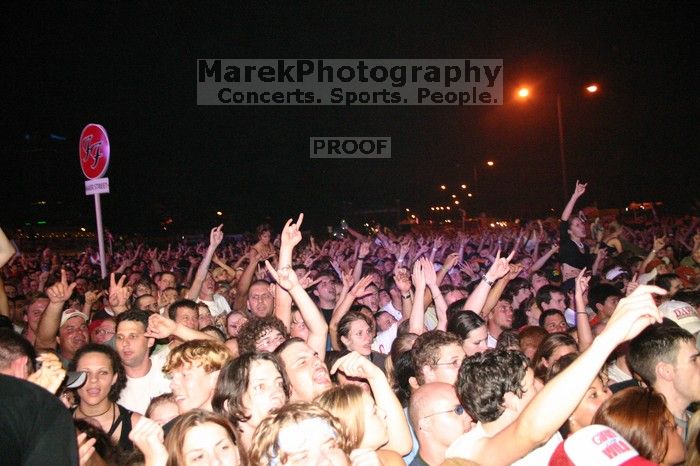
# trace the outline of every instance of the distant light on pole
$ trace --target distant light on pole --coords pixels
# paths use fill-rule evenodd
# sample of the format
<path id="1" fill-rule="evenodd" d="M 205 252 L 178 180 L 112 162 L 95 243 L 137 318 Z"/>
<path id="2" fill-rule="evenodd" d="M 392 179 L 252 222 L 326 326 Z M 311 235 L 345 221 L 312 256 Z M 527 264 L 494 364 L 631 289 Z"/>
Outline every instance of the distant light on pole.
<path id="1" fill-rule="evenodd" d="M 408 208 L 405 209 L 406 212 L 410 212 L 410 209 Z"/>
<path id="2" fill-rule="evenodd" d="M 457 196 L 455 194 L 452 194 L 451 196 L 454 200 Z"/>
<path id="3" fill-rule="evenodd" d="M 218 216 L 222 216 L 223 214 L 223 212 L 221 211 L 217 211 L 216 214 Z"/>
<path id="4" fill-rule="evenodd" d="M 446 186 L 445 185 L 441 185 L 440 188 L 442 190 L 446 190 Z"/>
<path id="5" fill-rule="evenodd" d="M 457 200 L 455 200 L 454 203 L 455 205 L 459 205 L 461 203 Z"/>
<path id="6" fill-rule="evenodd" d="M 586 90 L 590 93 L 594 93 L 598 91 L 598 89 L 599 89 L 597 84 L 591 84 L 586 87 Z"/>
<path id="7" fill-rule="evenodd" d="M 518 96 L 522 98 L 524 98 L 528 97 L 530 92 L 528 88 L 524 87 L 521 87 L 517 92 Z"/>
<path id="8" fill-rule="evenodd" d="M 467 185 L 466 187 L 466 184 L 462 184 L 461 187 L 462 189 L 466 189 Z"/>
<path id="9" fill-rule="evenodd" d="M 468 197 L 473 197 L 472 193 L 468 193 Z"/>
<path id="10" fill-rule="evenodd" d="M 492 161 L 487 161 L 487 165 L 490 167 L 493 167 L 494 166 L 494 162 Z"/>

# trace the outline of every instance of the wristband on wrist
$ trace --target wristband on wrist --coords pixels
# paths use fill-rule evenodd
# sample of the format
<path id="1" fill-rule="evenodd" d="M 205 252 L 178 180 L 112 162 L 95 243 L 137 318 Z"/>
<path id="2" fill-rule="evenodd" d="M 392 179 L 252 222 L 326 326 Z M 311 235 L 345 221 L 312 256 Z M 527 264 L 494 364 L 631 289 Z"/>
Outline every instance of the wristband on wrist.
<path id="1" fill-rule="evenodd" d="M 481 280 L 487 284 L 487 285 L 492 286 L 494 285 L 495 281 L 492 281 L 488 279 L 486 275 L 484 275 Z"/>
<path id="2" fill-rule="evenodd" d="M 411 297 L 410 293 L 405 295 L 402 294 L 401 297 L 404 299 L 410 299 Z"/>
<path id="3" fill-rule="evenodd" d="M 366 258 L 366 256 L 360 257 L 358 255 L 358 260 L 365 260 Z"/>
<path id="4" fill-rule="evenodd" d="M 587 312 L 579 311 L 577 311 L 576 314 L 583 314 L 588 315 Z"/>

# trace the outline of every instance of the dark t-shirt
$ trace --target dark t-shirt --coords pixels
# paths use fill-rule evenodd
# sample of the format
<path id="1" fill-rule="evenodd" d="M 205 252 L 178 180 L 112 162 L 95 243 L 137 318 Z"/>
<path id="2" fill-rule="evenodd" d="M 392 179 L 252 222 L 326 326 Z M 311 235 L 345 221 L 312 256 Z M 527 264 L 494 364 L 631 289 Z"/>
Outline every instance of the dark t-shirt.
<path id="1" fill-rule="evenodd" d="M 585 267 L 590 270 L 594 261 L 594 257 L 589 252 L 588 248 L 584 243 L 583 251 L 582 253 L 574 241 L 570 237 L 568 231 L 570 222 L 561 220 L 560 225 L 560 246 L 559 255 L 561 264 L 566 264 L 577 269 L 582 269 Z"/>
<path id="2" fill-rule="evenodd" d="M 77 466 L 79 462 L 75 429 L 69 412 L 59 399 L 40 386 L 20 379 L 0 374 L 0 397 L 2 404 L 0 411 L 0 465 L 26 465 Z"/>
<path id="3" fill-rule="evenodd" d="M 329 324 L 333 313 L 334 309 L 326 309 L 320 308 L 321 311 L 325 319 L 327 324 Z"/>

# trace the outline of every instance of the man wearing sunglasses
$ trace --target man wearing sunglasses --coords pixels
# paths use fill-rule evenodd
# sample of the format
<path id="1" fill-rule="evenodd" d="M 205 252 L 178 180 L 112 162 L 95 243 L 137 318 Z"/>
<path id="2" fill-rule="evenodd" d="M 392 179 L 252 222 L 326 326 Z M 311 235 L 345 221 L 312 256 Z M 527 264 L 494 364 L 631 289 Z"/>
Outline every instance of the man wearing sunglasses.
<path id="1" fill-rule="evenodd" d="M 412 394 L 409 406 L 409 416 L 411 423 L 414 427 L 419 446 L 418 454 L 408 466 L 432 466 L 442 464 L 445 459 L 445 453 L 448 447 L 461 435 L 472 428 L 472 420 L 459 402 L 453 385 L 440 382 L 434 382 L 423 385 Z"/>

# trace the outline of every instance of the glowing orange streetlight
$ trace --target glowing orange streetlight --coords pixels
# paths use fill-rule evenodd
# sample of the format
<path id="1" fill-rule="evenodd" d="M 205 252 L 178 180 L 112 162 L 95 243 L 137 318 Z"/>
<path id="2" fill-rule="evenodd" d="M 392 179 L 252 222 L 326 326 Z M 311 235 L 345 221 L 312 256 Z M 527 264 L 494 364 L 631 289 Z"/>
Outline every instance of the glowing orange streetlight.
<path id="1" fill-rule="evenodd" d="M 520 98 L 524 98 L 528 97 L 530 92 L 528 87 L 520 87 L 522 88 L 518 89 L 517 94 Z"/>
<path id="2" fill-rule="evenodd" d="M 598 91 L 598 89 L 599 89 L 597 84 L 590 84 L 585 88 L 587 92 L 592 93 L 594 93 Z"/>
<path id="3" fill-rule="evenodd" d="M 466 187 L 466 184 L 462 184 L 461 187 L 462 189 L 466 189 L 467 185 Z"/>
<path id="4" fill-rule="evenodd" d="M 493 167 L 494 166 L 494 162 L 492 161 L 487 161 L 487 165 L 490 167 Z"/>

